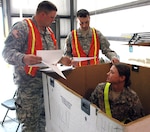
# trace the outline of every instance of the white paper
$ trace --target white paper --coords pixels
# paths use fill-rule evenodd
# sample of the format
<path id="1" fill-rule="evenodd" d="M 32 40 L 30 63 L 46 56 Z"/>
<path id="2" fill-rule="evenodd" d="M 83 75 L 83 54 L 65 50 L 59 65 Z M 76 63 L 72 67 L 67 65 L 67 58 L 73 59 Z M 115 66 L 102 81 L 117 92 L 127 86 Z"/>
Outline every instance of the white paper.
<path id="1" fill-rule="evenodd" d="M 97 57 L 73 57 L 73 61 L 84 61 L 94 59 Z"/>
<path id="2" fill-rule="evenodd" d="M 74 67 L 72 66 L 66 66 L 58 63 L 57 66 L 61 71 L 66 71 L 67 70 L 74 69 Z"/>
<path id="3" fill-rule="evenodd" d="M 54 64 L 50 65 L 42 61 L 42 63 L 48 66 L 49 66 L 49 68 L 45 68 L 40 70 L 41 71 L 53 72 L 54 71 L 58 74 L 65 79 L 66 79 L 66 78 L 62 72 L 63 71 L 68 70 L 74 68 L 71 66 L 64 66 L 60 64 Z"/>
<path id="4" fill-rule="evenodd" d="M 66 66 L 59 63 L 58 62 L 57 66 L 60 71 L 64 71 L 74 69 L 74 67 L 72 66 Z M 53 68 L 48 67 L 47 68 L 43 68 L 39 70 L 42 71 L 55 72 L 51 69 Z"/>
<path id="5" fill-rule="evenodd" d="M 47 65 L 50 69 L 47 70 L 51 70 L 51 69 L 57 73 L 59 75 L 65 79 L 66 79 L 66 78 L 60 69 L 59 69 L 57 64 L 47 64 L 46 62 L 42 61 L 43 64 Z M 41 69 L 41 71 L 42 71 L 42 70 Z"/>
<path id="6" fill-rule="evenodd" d="M 28 66 L 37 67 L 47 67 L 47 65 L 46 65 L 41 62 L 42 63 L 31 65 Z"/>
<path id="7" fill-rule="evenodd" d="M 58 65 L 49 65 L 50 69 L 51 67 L 53 71 L 54 71 L 59 75 L 65 79 L 66 79 L 66 78 L 62 72 L 63 71 L 59 71 L 61 70 L 56 66 Z"/>
<path id="8" fill-rule="evenodd" d="M 59 75 L 65 79 L 66 79 L 66 78 L 62 72 L 57 66 L 58 61 L 60 60 L 63 54 L 63 51 L 61 50 L 37 50 L 37 56 L 43 57 L 42 58 L 42 62 L 38 64 L 34 65 L 30 65 L 32 66 L 43 67 L 49 67 L 45 69 L 41 69 L 41 71 L 46 71 L 50 70 L 48 71 L 53 71 L 57 73 Z"/>
<path id="9" fill-rule="evenodd" d="M 38 56 L 42 57 L 42 61 L 47 63 L 48 64 L 56 64 L 61 58 L 63 54 L 63 51 L 61 50 L 37 50 L 37 56 Z"/>
<path id="10" fill-rule="evenodd" d="M 41 69 L 41 71 L 47 71 L 51 72 L 53 71 L 57 73 L 59 75 L 65 79 L 66 79 L 66 78 L 62 72 L 62 71 L 74 68 L 71 66 L 62 66 L 59 64 L 58 63 L 58 62 L 61 58 L 63 55 L 63 51 L 61 50 L 37 50 L 37 56 L 43 57 L 42 58 L 42 62 L 39 64 L 33 65 L 31 66 L 43 67 L 47 67 L 49 68 Z M 73 60 L 76 61 L 84 61 L 93 59 L 96 57 L 73 57 Z"/>

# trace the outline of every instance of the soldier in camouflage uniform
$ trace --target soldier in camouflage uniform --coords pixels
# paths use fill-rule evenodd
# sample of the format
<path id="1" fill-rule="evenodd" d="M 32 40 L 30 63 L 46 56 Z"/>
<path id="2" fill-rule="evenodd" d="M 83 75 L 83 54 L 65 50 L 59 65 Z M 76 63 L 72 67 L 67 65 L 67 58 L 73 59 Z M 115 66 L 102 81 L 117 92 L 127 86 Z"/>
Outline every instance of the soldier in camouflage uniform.
<path id="1" fill-rule="evenodd" d="M 41 73 L 38 69 L 35 75 L 35 76 L 28 75 L 25 71 L 24 66 L 29 65 L 40 63 L 42 60 L 42 58 L 37 56 L 33 54 L 26 54 L 27 48 L 28 50 L 29 27 L 26 20 L 23 20 L 13 25 L 13 26 L 5 42 L 5 46 L 3 52 L 3 56 L 6 61 L 10 64 L 14 65 L 14 81 L 17 86 L 18 86 L 16 103 L 15 103 L 17 108 L 16 113 L 19 121 L 22 125 L 22 132 L 45 132 L 45 115 L 43 97 L 43 92 L 42 75 Z M 51 37 L 47 27 L 49 27 L 54 20 L 57 12 L 57 10 L 56 6 L 52 3 L 48 1 L 42 1 L 38 6 L 36 12 L 36 13 L 32 18 L 31 20 L 38 30 L 39 34 L 41 37 L 41 41 L 42 49 L 47 50 L 51 50 L 56 49 L 54 42 Z"/>
<path id="2" fill-rule="evenodd" d="M 92 28 L 90 26 L 90 19 L 89 12 L 87 11 L 88 10 L 82 9 L 78 11 L 76 17 L 77 15 L 77 21 L 79 22 L 80 26 L 80 28 L 76 30 L 77 32 L 77 37 L 83 50 L 87 56 L 88 58 L 90 47 L 91 47 L 92 35 Z M 96 31 L 98 38 L 100 47 L 99 47 L 101 50 L 104 55 L 105 53 L 105 56 L 109 58 L 113 63 L 115 62 L 119 62 L 119 60 L 118 55 L 114 52 L 116 51 L 114 51 L 109 48 L 110 44 L 108 41 L 103 35 L 100 31 L 96 30 Z M 64 45 L 65 55 L 70 57 L 74 57 L 73 52 L 73 43 L 72 41 L 73 37 L 72 32 L 70 32 L 67 37 L 65 41 L 65 47 Z M 97 57 L 98 58 L 99 58 L 98 54 Z M 83 57 L 82 55 L 81 57 Z"/>
<path id="3" fill-rule="evenodd" d="M 136 93 L 136 92 L 129 88 L 130 84 L 131 84 L 130 77 L 130 69 L 127 65 L 119 63 L 112 65 L 112 66 L 107 74 L 107 79 L 106 81 L 110 83 L 108 95 L 108 98 L 110 106 L 110 110 L 113 118 L 115 118 L 120 121 L 123 122 L 127 123 L 131 121 L 133 121 L 145 115 L 143 109 L 142 105 L 138 96 Z M 102 111 L 106 112 L 104 100 L 104 95 L 105 97 L 104 91 L 106 83 L 99 83 L 96 88 L 92 93 L 90 97 L 90 101 L 98 106 Z"/>

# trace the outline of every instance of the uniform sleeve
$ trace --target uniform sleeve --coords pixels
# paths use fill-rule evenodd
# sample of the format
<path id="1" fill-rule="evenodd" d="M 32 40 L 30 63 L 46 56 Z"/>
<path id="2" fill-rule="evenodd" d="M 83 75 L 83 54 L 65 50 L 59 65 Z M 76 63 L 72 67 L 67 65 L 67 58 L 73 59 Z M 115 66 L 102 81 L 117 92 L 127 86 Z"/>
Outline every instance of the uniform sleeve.
<path id="1" fill-rule="evenodd" d="M 129 111 L 130 118 L 131 120 L 135 120 L 144 116 L 145 116 L 145 113 L 143 107 L 139 98 L 135 92 L 135 95 L 132 97 L 134 97 L 132 101 L 133 101 L 133 104 Z"/>
<path id="2" fill-rule="evenodd" d="M 111 60 L 113 57 L 117 57 L 118 59 L 118 56 L 116 52 L 109 48 L 110 47 L 110 43 L 109 42 L 103 35 L 100 31 L 97 31 L 99 37 L 101 50 L 103 54 Z"/>
<path id="3" fill-rule="evenodd" d="M 6 62 L 13 65 L 24 65 L 24 62 L 23 64 L 22 60 L 25 54 L 26 50 L 26 48 L 28 46 L 24 46 L 27 45 L 27 25 L 25 22 L 19 22 L 14 25 L 9 33 L 8 37 L 6 38 L 4 48 L 2 52 L 2 55 Z"/>
<path id="4" fill-rule="evenodd" d="M 72 52 L 72 33 L 70 32 L 65 40 L 64 53 L 64 55 L 71 57 L 73 57 Z"/>
<path id="5" fill-rule="evenodd" d="M 99 103 L 102 102 L 103 102 L 103 93 L 105 84 L 104 83 L 100 83 L 96 86 L 95 90 L 91 93 L 90 99 L 89 97 L 90 102 L 96 105 L 100 108 L 101 108 Z M 102 104 L 101 103 L 101 105 L 102 105 Z"/>
<path id="6" fill-rule="evenodd" d="M 98 106 L 98 94 L 97 87 L 91 94 L 90 99 L 89 99 L 91 103 L 92 103 Z"/>

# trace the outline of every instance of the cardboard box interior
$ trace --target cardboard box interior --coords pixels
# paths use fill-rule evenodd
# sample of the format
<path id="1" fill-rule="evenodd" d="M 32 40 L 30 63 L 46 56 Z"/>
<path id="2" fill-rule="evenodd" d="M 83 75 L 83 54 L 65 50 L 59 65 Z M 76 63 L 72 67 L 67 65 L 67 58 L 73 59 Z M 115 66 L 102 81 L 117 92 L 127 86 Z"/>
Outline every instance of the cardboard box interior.
<path id="1" fill-rule="evenodd" d="M 88 99 L 91 93 L 95 88 L 99 82 L 105 82 L 107 76 L 107 72 L 108 72 L 111 66 L 111 64 L 107 63 L 109 64 L 103 64 L 91 66 L 89 66 L 77 68 L 73 70 L 65 71 L 63 72 L 67 78 L 66 80 L 62 78 L 55 73 L 50 73 L 50 77 L 51 76 L 59 81 L 69 88 L 76 92 L 80 95 L 87 99 Z M 145 111 L 147 115 L 150 113 L 150 107 L 149 103 L 150 97 L 150 82 L 149 84 L 150 78 L 150 68 L 149 68 L 138 66 L 128 64 L 126 64 L 130 66 L 131 70 L 131 79 L 132 85 L 131 83 L 131 88 L 135 90 L 139 96 Z"/>

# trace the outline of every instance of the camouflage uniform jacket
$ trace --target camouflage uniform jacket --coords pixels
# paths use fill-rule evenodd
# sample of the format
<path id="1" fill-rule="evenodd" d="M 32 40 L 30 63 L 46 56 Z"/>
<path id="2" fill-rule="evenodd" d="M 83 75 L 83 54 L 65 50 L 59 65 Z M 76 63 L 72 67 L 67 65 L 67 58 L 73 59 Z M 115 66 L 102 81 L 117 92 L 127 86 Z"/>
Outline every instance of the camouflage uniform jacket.
<path id="1" fill-rule="evenodd" d="M 143 108 L 140 101 L 138 96 L 137 95 L 132 89 L 128 88 L 124 88 L 124 89 L 116 99 L 113 99 L 113 98 L 111 93 L 112 89 L 110 85 L 109 92 L 109 102 L 112 115 L 113 118 L 115 118 L 120 121 L 124 121 L 126 119 L 130 119 L 128 120 L 132 121 L 144 116 Z M 90 101 L 95 104 L 104 112 L 105 112 L 104 101 L 104 92 L 105 84 L 107 83 L 99 83 L 96 88 L 93 92 L 90 97 Z"/>
<path id="2" fill-rule="evenodd" d="M 100 31 L 96 30 L 97 33 L 99 38 L 100 45 L 100 49 L 101 49 L 103 54 L 111 60 L 112 58 L 113 57 L 117 57 L 118 59 L 118 55 L 114 52 L 116 51 L 114 51 L 109 48 L 110 44 L 108 41 L 103 35 Z M 80 29 L 77 29 L 77 33 L 78 39 L 85 53 L 88 55 L 91 42 L 92 36 L 92 29 L 91 27 L 86 35 L 84 35 L 82 34 Z M 70 32 L 67 37 L 65 41 L 65 47 L 64 49 L 65 55 L 72 57 L 73 57 L 72 52 L 72 32 Z"/>
<path id="3" fill-rule="evenodd" d="M 37 82 L 39 79 L 39 82 L 41 86 L 41 81 L 42 75 L 41 77 L 41 72 L 38 71 L 35 77 L 30 76 L 25 73 L 24 68 L 25 65 L 22 60 L 27 50 L 28 42 L 28 35 L 29 29 L 26 21 L 24 20 L 19 22 L 18 22 L 15 24 L 13 26 L 8 36 L 5 41 L 5 46 L 2 54 L 4 58 L 9 64 L 14 65 L 14 70 L 15 68 L 14 75 L 14 80 L 16 84 L 21 84 L 25 85 L 30 82 Z M 45 31 L 38 31 L 40 32 L 43 46 L 44 51 L 45 50 L 50 49 L 54 49 L 54 45 L 52 39 L 51 39 L 49 31 L 46 28 Z M 36 25 L 37 25 L 36 22 L 33 17 L 32 19 L 35 24 Z"/>

